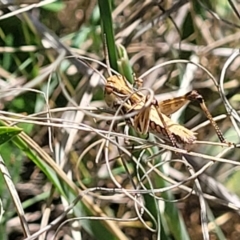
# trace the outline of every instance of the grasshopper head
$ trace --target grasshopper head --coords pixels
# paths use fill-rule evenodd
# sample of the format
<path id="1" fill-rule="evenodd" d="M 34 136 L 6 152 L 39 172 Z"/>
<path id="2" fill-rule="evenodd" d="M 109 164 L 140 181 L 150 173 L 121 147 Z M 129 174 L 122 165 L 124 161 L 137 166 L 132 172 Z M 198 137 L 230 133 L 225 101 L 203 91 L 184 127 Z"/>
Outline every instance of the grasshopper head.
<path id="1" fill-rule="evenodd" d="M 116 75 L 109 77 L 105 86 L 105 93 L 104 91 L 105 97 L 105 101 L 109 107 L 114 108 L 115 108 L 121 104 L 122 104 L 125 99 L 131 94 L 131 89 L 127 81 L 123 76 L 119 75 Z"/>

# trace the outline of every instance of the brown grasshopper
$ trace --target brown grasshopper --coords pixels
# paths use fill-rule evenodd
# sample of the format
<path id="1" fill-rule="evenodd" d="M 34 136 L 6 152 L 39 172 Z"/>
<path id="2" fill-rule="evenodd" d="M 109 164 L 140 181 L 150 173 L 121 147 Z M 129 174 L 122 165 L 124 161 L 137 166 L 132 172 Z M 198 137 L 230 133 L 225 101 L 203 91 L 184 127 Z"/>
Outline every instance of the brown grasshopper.
<path id="1" fill-rule="evenodd" d="M 223 143 L 227 143 L 222 133 L 206 106 L 203 97 L 196 91 L 192 91 L 182 96 L 158 102 L 154 98 L 150 105 L 146 107 L 146 102 L 148 101 L 148 97 L 141 92 L 137 90 L 121 75 L 115 75 L 108 78 L 105 87 L 105 100 L 108 106 L 117 109 L 120 105 L 123 115 L 135 111 L 137 112 L 131 121 L 132 126 L 141 134 L 145 134 L 150 132 L 171 143 L 176 147 L 180 144 L 192 144 L 196 139 L 196 133 L 175 122 L 170 119 L 170 115 L 177 111 L 184 105 L 190 101 L 198 101 L 202 109 L 214 128 L 219 140 Z"/>

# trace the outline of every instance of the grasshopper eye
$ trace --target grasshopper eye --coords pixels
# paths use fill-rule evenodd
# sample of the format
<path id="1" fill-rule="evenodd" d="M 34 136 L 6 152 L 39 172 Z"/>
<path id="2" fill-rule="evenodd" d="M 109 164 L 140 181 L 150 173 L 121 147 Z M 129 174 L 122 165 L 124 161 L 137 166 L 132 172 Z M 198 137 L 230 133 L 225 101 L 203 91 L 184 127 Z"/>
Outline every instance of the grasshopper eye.
<path id="1" fill-rule="evenodd" d="M 111 87 L 113 86 L 107 85 L 105 87 L 105 92 L 106 94 L 110 94 L 114 92 L 113 88 Z"/>

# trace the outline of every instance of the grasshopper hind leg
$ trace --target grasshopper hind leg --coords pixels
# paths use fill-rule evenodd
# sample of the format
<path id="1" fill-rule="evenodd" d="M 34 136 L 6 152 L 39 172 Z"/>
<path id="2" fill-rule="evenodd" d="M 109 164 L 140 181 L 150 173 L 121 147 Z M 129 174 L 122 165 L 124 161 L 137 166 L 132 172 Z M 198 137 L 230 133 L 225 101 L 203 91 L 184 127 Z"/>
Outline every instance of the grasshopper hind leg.
<path id="1" fill-rule="evenodd" d="M 178 147 L 177 144 L 177 140 L 174 135 L 170 130 L 161 112 L 158 107 L 158 103 L 156 99 L 154 99 L 152 104 L 154 105 L 157 111 L 159 117 L 163 125 L 163 129 L 161 131 L 165 130 L 164 131 L 164 135 L 166 135 L 170 142 L 171 142 L 172 146 L 177 148 Z"/>
<path id="2" fill-rule="evenodd" d="M 198 101 L 199 104 L 206 117 L 207 117 L 214 129 L 220 141 L 220 142 L 225 143 L 229 144 L 227 145 L 232 145 L 232 144 L 226 141 L 222 133 L 222 132 L 213 118 L 206 105 L 203 97 L 197 91 L 193 90 L 185 95 L 186 98 L 190 101 Z"/>

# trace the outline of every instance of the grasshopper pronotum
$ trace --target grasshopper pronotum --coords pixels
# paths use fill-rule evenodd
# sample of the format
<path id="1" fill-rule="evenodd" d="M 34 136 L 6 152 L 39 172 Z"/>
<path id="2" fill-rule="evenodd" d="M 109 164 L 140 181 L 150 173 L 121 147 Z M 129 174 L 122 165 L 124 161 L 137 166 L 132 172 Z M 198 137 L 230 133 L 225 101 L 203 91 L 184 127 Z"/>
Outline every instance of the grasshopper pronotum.
<path id="1" fill-rule="evenodd" d="M 105 87 L 105 100 L 109 107 L 117 108 L 122 104 L 122 113 L 126 114 L 135 111 L 137 111 L 136 115 L 131 120 L 132 126 L 139 132 L 143 134 L 150 132 L 169 142 L 174 146 L 178 144 L 192 144 L 196 139 L 196 133 L 177 123 L 171 120 L 169 116 L 178 110 L 184 105 L 190 101 L 198 101 L 202 109 L 214 128 L 219 139 L 222 143 L 226 143 L 226 142 L 221 131 L 211 115 L 205 104 L 203 97 L 196 91 L 192 91 L 182 96 L 158 102 L 154 98 L 149 106 L 144 106 L 148 99 L 142 92 L 138 91 L 121 75 L 115 75 L 108 78 Z"/>

